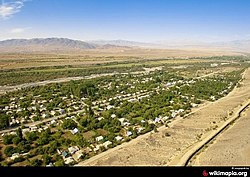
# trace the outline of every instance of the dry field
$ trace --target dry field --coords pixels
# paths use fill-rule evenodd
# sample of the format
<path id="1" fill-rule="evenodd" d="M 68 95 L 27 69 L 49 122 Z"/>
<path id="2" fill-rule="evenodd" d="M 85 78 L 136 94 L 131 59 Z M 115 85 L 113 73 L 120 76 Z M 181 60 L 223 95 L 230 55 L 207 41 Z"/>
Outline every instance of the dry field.
<path id="1" fill-rule="evenodd" d="M 220 126 L 230 117 L 229 115 L 231 111 L 235 112 L 243 102 L 250 98 L 250 69 L 247 69 L 240 87 L 236 88 L 225 97 L 213 103 L 209 103 L 184 119 L 178 119 L 169 124 L 169 127 L 161 127 L 157 133 L 148 133 L 132 141 L 109 150 L 85 161 L 77 165 L 82 166 L 139 166 L 143 165 L 152 166 L 161 166 L 165 165 L 170 166 L 174 166 L 178 164 L 182 156 L 200 141 L 209 135 L 213 129 Z M 207 164 L 205 160 L 203 164 Z M 215 156 L 213 155 L 209 157 Z"/>

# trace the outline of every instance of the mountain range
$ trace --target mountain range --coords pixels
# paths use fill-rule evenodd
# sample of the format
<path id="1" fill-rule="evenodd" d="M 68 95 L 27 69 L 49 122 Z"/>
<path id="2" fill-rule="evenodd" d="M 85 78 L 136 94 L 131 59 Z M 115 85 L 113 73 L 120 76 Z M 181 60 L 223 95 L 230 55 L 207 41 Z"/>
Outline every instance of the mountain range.
<path id="1" fill-rule="evenodd" d="M 223 49 L 227 48 L 228 50 L 232 50 L 242 52 L 250 52 L 250 40 L 241 40 L 225 42 L 207 43 L 187 45 L 188 44 L 182 45 L 183 44 L 174 45 L 176 44 L 171 45 L 167 44 L 168 45 L 153 43 L 145 43 L 133 41 L 119 40 L 106 40 L 86 41 L 86 42 L 78 40 L 74 40 L 66 38 L 36 38 L 32 39 L 12 39 L 0 41 L 0 52 L 44 52 L 77 51 L 99 49 L 119 49 L 142 48 L 174 48 L 178 49 L 189 48 L 214 48 Z"/>

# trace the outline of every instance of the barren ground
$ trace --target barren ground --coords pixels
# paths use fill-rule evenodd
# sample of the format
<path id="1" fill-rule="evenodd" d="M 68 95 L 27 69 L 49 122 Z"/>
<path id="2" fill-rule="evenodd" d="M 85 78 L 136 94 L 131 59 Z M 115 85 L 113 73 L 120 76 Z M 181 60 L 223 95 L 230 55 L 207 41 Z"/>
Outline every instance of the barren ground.
<path id="1" fill-rule="evenodd" d="M 250 109 L 247 109 L 239 119 L 224 132 L 218 137 L 216 139 L 212 144 L 209 144 L 208 148 L 207 148 L 197 156 L 191 164 L 192 165 L 197 165 L 201 166 L 203 165 L 207 166 L 211 165 L 220 166 L 224 166 L 228 165 L 233 166 L 245 166 L 250 164 L 250 130 L 248 126 L 249 124 L 250 126 Z"/>
<path id="2" fill-rule="evenodd" d="M 49 54 L 45 52 L 47 54 L 41 53 L 20 53 L 22 54 L 14 53 L 0 53 L 0 69 L 9 69 L 28 68 L 33 67 L 56 66 L 72 65 L 79 66 L 87 66 L 95 64 L 101 64 L 113 62 L 136 61 L 142 61 L 146 59 L 151 59 L 149 60 L 158 59 L 185 59 L 195 57 L 208 57 L 212 56 L 235 55 L 240 55 L 240 53 L 232 52 L 228 50 L 208 49 L 188 49 L 184 50 L 170 49 L 136 49 L 117 50 L 112 49 L 102 50 L 93 50 L 77 51 L 66 53 L 53 53 Z"/>

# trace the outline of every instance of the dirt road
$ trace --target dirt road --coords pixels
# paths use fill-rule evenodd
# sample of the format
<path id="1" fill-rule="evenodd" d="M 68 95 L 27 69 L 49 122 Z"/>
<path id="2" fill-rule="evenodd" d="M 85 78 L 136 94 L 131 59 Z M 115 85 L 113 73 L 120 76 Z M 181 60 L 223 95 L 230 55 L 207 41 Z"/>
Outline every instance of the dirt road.
<path id="1" fill-rule="evenodd" d="M 202 149 L 200 153 L 192 160 L 190 165 L 194 166 L 198 165 L 199 166 L 228 166 L 226 165 L 233 166 L 250 166 L 250 130 L 248 126 L 250 123 L 250 108 L 249 108 L 242 113 L 240 119 L 236 120 L 234 124 L 230 125 L 228 129 L 225 130 L 222 134 L 215 138 L 212 142 L 208 144 L 208 147 Z"/>

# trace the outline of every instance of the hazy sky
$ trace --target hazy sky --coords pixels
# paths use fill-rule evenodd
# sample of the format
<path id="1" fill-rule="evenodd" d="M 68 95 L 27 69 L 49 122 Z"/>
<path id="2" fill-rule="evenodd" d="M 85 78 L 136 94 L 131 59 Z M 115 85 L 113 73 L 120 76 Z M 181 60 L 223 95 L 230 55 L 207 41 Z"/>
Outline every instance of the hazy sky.
<path id="1" fill-rule="evenodd" d="M 0 40 L 12 38 L 57 37 L 63 37 L 84 40 L 111 39 L 119 39 L 150 42 L 155 41 L 220 41 L 242 39 L 250 39 L 250 0 L 0 0 Z"/>

